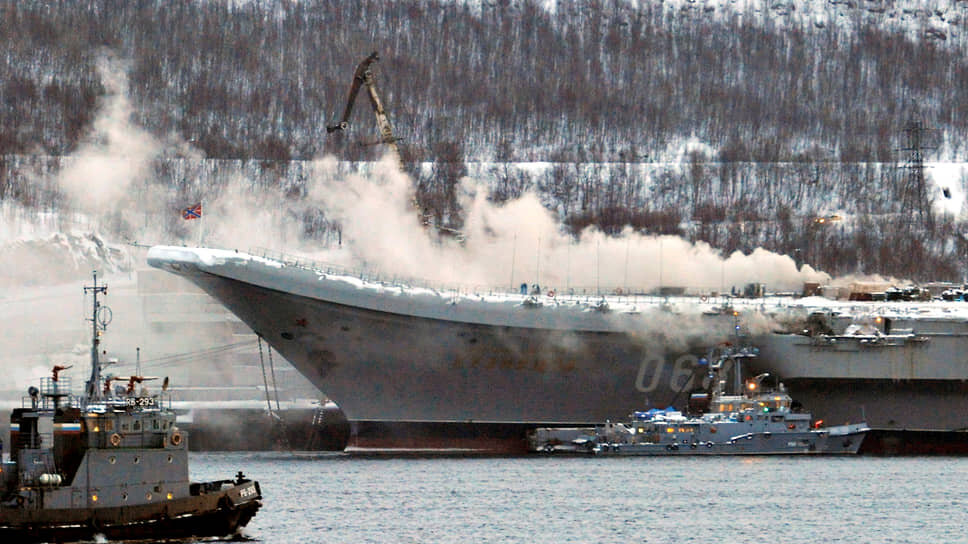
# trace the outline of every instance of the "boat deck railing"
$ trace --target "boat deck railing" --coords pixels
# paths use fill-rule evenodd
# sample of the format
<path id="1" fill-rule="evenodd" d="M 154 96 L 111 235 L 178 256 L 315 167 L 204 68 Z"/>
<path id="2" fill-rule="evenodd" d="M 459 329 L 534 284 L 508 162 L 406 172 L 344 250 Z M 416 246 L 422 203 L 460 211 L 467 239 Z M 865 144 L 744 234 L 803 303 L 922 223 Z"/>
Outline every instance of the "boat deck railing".
<path id="1" fill-rule="evenodd" d="M 72 393 L 73 386 L 70 376 L 62 375 L 56 380 L 49 376 L 41 378 L 39 389 L 36 396 L 21 396 L 21 408 L 34 408 L 42 410 L 53 410 L 57 408 L 79 408 L 79 398 Z"/>

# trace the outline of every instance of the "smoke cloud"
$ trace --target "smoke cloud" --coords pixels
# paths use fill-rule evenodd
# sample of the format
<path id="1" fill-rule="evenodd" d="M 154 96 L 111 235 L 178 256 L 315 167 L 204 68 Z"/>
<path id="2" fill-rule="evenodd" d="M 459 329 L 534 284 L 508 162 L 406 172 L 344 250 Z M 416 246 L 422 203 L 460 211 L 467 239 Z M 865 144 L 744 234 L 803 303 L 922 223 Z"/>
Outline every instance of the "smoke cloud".
<path id="1" fill-rule="evenodd" d="M 304 192 L 287 193 L 242 162 L 201 160 L 203 154 L 176 138 L 160 141 L 132 121 L 133 106 L 128 96 L 125 62 L 107 55 L 97 63 L 105 90 L 96 118 L 75 154 L 64 159 L 59 174 L 36 181 L 57 186 L 70 201 L 57 219 L 5 205 L 0 240 L 5 246 L 20 238 L 48 238 L 59 251 L 31 251 L 35 258 L 23 270 L 68 267 L 72 274 L 45 279 L 53 284 L 73 278 L 65 293 L 45 292 L 43 306 L 34 302 L 21 306 L 26 317 L 12 315 L 0 344 L 17 351 L 26 368 L 50 368 L 52 353 L 84 359 L 87 355 L 72 348 L 86 339 L 84 313 L 58 311 L 66 301 L 78 300 L 79 282 L 88 279 L 98 260 L 74 258 L 80 254 L 107 255 L 122 263 L 116 251 L 126 239 L 154 244 L 199 245 L 247 250 L 260 246 L 346 266 L 377 269 L 386 274 L 422 279 L 450 287 L 515 289 L 521 284 L 577 294 L 648 292 L 660 286 L 685 287 L 696 293 L 721 292 L 756 281 L 774 290 L 799 290 L 805 281 L 826 281 L 827 275 L 807 267 L 798 270 L 792 258 L 762 250 L 724 255 L 710 246 L 671 236 L 645 235 L 629 229 L 615 237 L 589 227 L 576 238 L 563 232 L 559 220 L 533 192 L 499 205 L 488 200 L 487 180 L 464 178 L 459 193 L 465 220 L 461 238 L 442 235 L 423 225 L 412 203 L 414 182 L 391 156 L 352 172 L 332 156 L 284 167 L 302 170 L 278 178 L 305 178 Z M 341 245 L 323 243 L 305 232 L 303 217 L 319 210 L 342 227 Z M 203 218 L 192 221 L 181 220 L 171 202 L 180 198 L 187 207 L 201 198 Z M 711 157 L 713 151 L 692 141 L 675 155 L 688 162 L 690 154 Z M 167 180 L 157 180 L 153 164 L 161 157 L 176 173 Z M 48 341 L 22 335 L 20 323 L 34 323 Z M 130 342 L 145 346 L 147 332 L 130 330 Z M 102 237 L 56 235 L 67 231 L 100 232 Z M 167 184 L 173 179 L 186 180 L 177 197 Z M 188 351 L 199 346 L 168 344 L 169 352 Z M 119 357 L 130 362 L 134 350 L 127 344 Z M 666 332 L 683 323 L 670 315 Z M 662 315 L 649 315 L 642 322 L 662 323 Z M 0 290 L 0 297 L 9 301 L 19 295 Z M 117 315 L 141 314 L 134 306 Z M 76 246 L 92 247 L 85 254 Z"/>
<path id="2" fill-rule="evenodd" d="M 149 161 L 162 151 L 161 144 L 148 133 L 131 122 L 133 110 L 127 92 L 126 66 L 123 62 L 109 55 L 103 55 L 97 61 L 96 66 L 106 92 L 90 131 L 77 150 L 65 164 L 59 176 L 59 185 L 80 209 L 96 217 L 104 215 L 105 211 L 124 210 L 132 204 L 131 185 L 150 176 Z"/>
<path id="3" fill-rule="evenodd" d="M 162 143 L 132 122 L 133 107 L 127 93 L 126 65 L 107 54 L 96 63 L 106 92 L 93 125 L 76 153 L 65 161 L 56 181 L 80 215 L 90 218 L 89 228 L 151 243 L 217 246 L 246 250 L 256 247 L 308 254 L 318 259 L 456 286 L 514 287 L 523 283 L 578 293 L 650 291 L 660 286 L 684 287 L 696 292 L 726 291 L 755 281 L 775 290 L 799 290 L 805 281 L 825 281 L 827 275 L 807 267 L 798 270 L 792 258 L 763 250 L 724 256 L 705 243 L 692 243 L 678 237 L 646 235 L 629 229 L 615 237 L 589 227 L 575 239 L 563 232 L 557 217 L 545 208 L 534 192 L 498 206 L 488 200 L 485 180 L 463 179 L 459 195 L 466 216 L 462 240 L 441 235 L 422 225 L 412 204 L 414 183 L 390 156 L 365 168 L 364 173 L 349 173 L 331 156 L 301 166 L 307 179 L 304 198 L 289 198 L 276 186 L 260 183 L 235 161 L 193 161 L 202 155 L 176 139 Z M 203 219 L 178 223 L 174 237 L 166 226 L 178 211 L 171 209 L 171 190 L 150 182 L 152 160 L 165 156 L 190 157 L 171 166 L 182 169 L 179 178 L 207 178 L 209 185 L 184 192 L 202 195 Z M 306 237 L 301 218 L 317 208 L 342 226 L 342 244 L 336 249 L 320 249 L 320 240 Z M 710 158 L 715 152 L 695 139 L 665 153 L 684 163 L 693 155 Z"/>
<path id="4" fill-rule="evenodd" d="M 792 258 L 759 249 L 748 255 L 738 252 L 724 257 L 706 243 L 693 243 L 675 236 L 644 235 L 629 229 L 615 237 L 590 227 L 581 233 L 577 240 L 564 233 L 556 217 L 542 205 L 537 195 L 530 193 L 499 206 L 487 201 L 487 190 L 476 181 L 465 177 L 462 183 L 463 206 L 466 213 L 463 240 L 441 235 L 421 225 L 411 204 L 413 181 L 398 168 L 392 157 L 384 158 L 368 175 L 339 176 L 332 158 L 320 160 L 309 196 L 337 218 L 344 227 L 344 250 L 316 253 L 316 257 L 376 267 L 385 272 L 455 285 L 504 286 L 511 288 L 522 283 L 579 293 L 650 291 L 660 286 L 684 287 L 694 292 L 721 292 L 753 282 L 762 283 L 775 290 L 800 290 L 806 281 L 826 281 L 830 277 L 807 266 L 798 270 Z"/>

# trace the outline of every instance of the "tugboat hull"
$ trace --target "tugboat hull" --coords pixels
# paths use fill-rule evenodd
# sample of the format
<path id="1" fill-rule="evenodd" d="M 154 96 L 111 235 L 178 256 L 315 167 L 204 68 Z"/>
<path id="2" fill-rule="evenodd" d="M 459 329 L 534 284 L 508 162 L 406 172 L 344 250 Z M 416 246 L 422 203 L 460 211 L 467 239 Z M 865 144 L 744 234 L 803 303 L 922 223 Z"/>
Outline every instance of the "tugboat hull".
<path id="1" fill-rule="evenodd" d="M 93 540 L 98 535 L 114 540 L 201 537 L 232 535 L 247 524 L 261 507 L 261 493 L 257 482 L 246 481 L 240 484 L 231 483 L 232 487 L 226 490 L 153 504 L 122 507 L 75 509 L 46 509 L 30 510 L 18 508 L 0 508 L 0 541 L 10 543 L 63 542 Z"/>

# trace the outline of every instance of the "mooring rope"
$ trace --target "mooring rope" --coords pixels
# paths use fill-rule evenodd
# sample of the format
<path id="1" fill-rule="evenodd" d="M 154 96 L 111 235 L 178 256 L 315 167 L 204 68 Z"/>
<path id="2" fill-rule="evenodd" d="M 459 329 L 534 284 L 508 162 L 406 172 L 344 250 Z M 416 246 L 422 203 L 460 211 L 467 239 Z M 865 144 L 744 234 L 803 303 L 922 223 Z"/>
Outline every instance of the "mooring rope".
<path id="1" fill-rule="evenodd" d="M 275 399 L 277 411 L 280 411 L 280 405 L 278 391 L 278 387 L 274 371 L 273 359 L 271 354 L 272 350 L 271 346 L 267 345 L 267 349 L 270 369 L 273 387 L 273 391 Z"/>
<path id="2" fill-rule="evenodd" d="M 268 380 L 266 373 L 265 364 L 263 354 L 262 343 L 262 339 L 261 335 L 258 335 L 258 342 L 259 348 L 260 362 L 264 384 L 266 398 L 267 404 L 267 409 L 270 415 L 273 414 L 271 406 L 271 402 L 270 398 Z"/>

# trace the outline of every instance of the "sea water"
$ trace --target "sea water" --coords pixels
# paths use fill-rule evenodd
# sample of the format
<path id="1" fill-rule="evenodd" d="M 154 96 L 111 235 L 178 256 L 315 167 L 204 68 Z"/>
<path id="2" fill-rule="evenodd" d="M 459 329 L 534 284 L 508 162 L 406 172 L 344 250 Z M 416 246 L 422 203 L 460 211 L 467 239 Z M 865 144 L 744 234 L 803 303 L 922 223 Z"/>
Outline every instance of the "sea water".
<path id="1" fill-rule="evenodd" d="M 509 457 L 269 453 L 191 453 L 193 480 L 230 478 L 240 469 L 261 484 L 264 505 L 243 533 L 248 538 L 265 543 L 450 542 L 666 542 L 687 543 L 968 542 L 968 458 L 954 457 L 607 457 L 562 457 L 539 455 Z"/>

